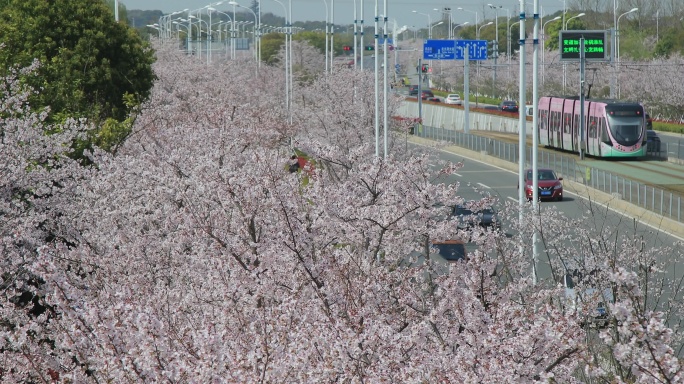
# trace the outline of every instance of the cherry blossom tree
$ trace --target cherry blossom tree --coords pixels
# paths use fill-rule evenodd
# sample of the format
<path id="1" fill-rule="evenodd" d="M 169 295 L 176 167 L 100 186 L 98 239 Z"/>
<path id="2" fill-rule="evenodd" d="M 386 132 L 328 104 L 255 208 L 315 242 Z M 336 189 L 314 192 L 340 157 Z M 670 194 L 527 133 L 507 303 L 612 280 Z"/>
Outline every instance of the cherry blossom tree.
<path id="1" fill-rule="evenodd" d="M 566 313 L 557 284 L 535 284 L 531 276 L 531 232 L 567 228 L 567 219 L 551 207 L 535 214 L 530 222 L 516 223 L 516 205 L 501 211 L 513 234 L 477 228 L 463 231 L 448 215 L 449 207 L 462 202 L 457 185 L 447 179 L 463 165 L 440 162 L 430 149 L 417 151 L 399 143 L 400 126 L 391 125 L 390 157 L 374 157 L 374 96 L 369 74 L 343 70 L 297 86 L 291 112 L 286 110 L 282 68 L 250 68 L 251 61 L 235 61 L 206 65 L 160 45 L 155 66 L 158 81 L 130 136 L 115 153 L 94 151 L 89 168 L 68 161 L 64 137 L 78 134 L 88 127 L 75 122 L 58 130 L 45 128 L 27 107 L 7 97 L 8 125 L 20 127 L 5 147 L 12 155 L 3 166 L 2 234 L 3 266 L 0 335 L 1 364 L 0 381 L 129 382 L 580 382 L 578 371 L 594 377 L 677 379 L 679 366 L 671 345 L 676 339 L 663 321 L 664 307 L 636 305 L 646 294 L 641 288 L 649 276 L 629 273 L 657 260 L 655 251 L 637 265 L 627 256 L 640 247 L 630 234 L 592 254 L 586 265 L 604 266 L 615 297 L 613 327 L 600 335 L 613 366 L 600 362 L 582 317 Z M 433 243 L 452 239 L 475 240 L 476 248 L 464 260 L 447 264 L 427 258 Z M 586 225 L 559 236 L 541 236 L 545 248 L 559 250 L 571 243 L 589 250 Z M 308 172 L 289 173 L 286 168 L 292 144 L 312 159 Z M 34 291 L 41 303 L 17 303 L 17 294 Z M 25 206 L 11 206 L 23 202 L 14 191 L 33 192 Z M 401 101 L 392 96 L 387 109 L 392 115 Z M 632 376 L 615 374 L 616 368 L 629 369 Z M 496 203 L 491 197 L 481 199 L 483 207 Z M 32 314 L 38 305 L 47 310 Z M 650 347 L 641 342 L 647 334 Z"/>

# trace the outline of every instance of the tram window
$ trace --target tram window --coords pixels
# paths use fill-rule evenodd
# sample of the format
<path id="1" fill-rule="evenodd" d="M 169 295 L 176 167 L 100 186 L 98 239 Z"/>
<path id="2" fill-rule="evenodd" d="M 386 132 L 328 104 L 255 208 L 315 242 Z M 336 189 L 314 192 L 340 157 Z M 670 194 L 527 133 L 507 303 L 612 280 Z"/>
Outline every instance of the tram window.
<path id="1" fill-rule="evenodd" d="M 596 137 L 597 125 L 597 118 L 593 116 L 591 116 L 589 120 L 589 128 L 588 133 L 589 137 L 593 138 Z"/>
<path id="2" fill-rule="evenodd" d="M 571 116 L 569 113 L 565 113 L 567 114 L 564 114 L 563 128 L 563 132 L 565 133 L 569 133 L 570 131 L 571 120 Z"/>

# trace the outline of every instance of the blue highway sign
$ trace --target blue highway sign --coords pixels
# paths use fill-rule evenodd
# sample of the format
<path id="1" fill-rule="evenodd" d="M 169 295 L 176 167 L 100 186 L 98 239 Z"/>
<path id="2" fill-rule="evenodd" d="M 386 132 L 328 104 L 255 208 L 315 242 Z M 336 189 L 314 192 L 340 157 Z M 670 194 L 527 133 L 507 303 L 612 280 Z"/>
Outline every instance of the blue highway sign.
<path id="1" fill-rule="evenodd" d="M 424 44 L 424 54 L 423 59 L 428 60 L 464 60 L 464 50 L 468 47 L 469 60 L 487 60 L 487 44 L 486 40 L 426 40 Z"/>
<path id="2" fill-rule="evenodd" d="M 424 43 L 424 59 L 429 60 L 453 60 L 455 51 L 454 44 L 454 40 L 426 40 Z"/>
<path id="3" fill-rule="evenodd" d="M 487 60 L 487 40 L 455 40 L 455 44 L 457 53 L 456 58 L 458 60 L 464 60 L 464 49 L 469 48 L 468 52 L 469 60 Z"/>

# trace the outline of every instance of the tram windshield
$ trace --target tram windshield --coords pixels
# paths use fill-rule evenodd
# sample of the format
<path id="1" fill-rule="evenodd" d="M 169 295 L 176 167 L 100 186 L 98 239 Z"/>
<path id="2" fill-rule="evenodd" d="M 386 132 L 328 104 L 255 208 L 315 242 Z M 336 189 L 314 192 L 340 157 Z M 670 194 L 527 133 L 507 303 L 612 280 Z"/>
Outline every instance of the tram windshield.
<path id="1" fill-rule="evenodd" d="M 629 146 L 636 144 L 640 141 L 643 128 L 643 117 L 616 117 L 608 116 L 608 126 L 612 135 L 616 142 L 622 145 Z"/>

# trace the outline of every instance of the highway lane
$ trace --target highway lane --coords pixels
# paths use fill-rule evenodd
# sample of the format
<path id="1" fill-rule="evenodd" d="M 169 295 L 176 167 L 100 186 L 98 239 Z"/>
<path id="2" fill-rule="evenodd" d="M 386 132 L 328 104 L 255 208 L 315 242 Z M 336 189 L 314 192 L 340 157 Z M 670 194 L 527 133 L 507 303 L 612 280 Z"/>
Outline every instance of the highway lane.
<path id="1" fill-rule="evenodd" d="M 564 180 L 564 200 L 560 202 L 540 202 L 542 209 L 554 206 L 567 217 L 571 219 L 579 219 L 586 216 L 588 212 L 592 213 L 587 225 L 599 229 L 607 230 L 611 233 L 606 238 L 617 238 L 623 235 L 642 241 L 646 250 L 656 247 L 678 247 L 684 239 L 675 236 L 656 226 L 645 225 L 622 212 L 617 212 L 611 207 L 586 198 L 579 186 Z M 502 207 L 507 203 L 517 204 L 518 200 L 517 184 L 518 180 L 517 172 L 508 167 L 501 167 L 479 161 L 469 157 L 469 151 L 456 147 L 448 147 L 448 150 L 440 150 L 437 154 L 441 161 L 462 162 L 465 166 L 445 182 L 452 183 L 458 182 L 460 186 L 458 195 L 466 199 L 478 199 L 484 194 L 498 198 L 498 205 Z M 549 260 L 557 259 L 558 249 L 545 250 L 542 244 L 538 249 L 538 275 L 540 283 L 554 285 Z M 682 273 L 676 266 L 682 261 L 681 257 L 664 266 L 666 274 L 672 282 L 682 278 Z M 504 221 L 503 229 L 509 237 L 516 235 Z M 576 244 L 567 244 L 567 248 L 560 251 L 572 253 Z M 670 318 L 670 324 L 677 323 L 682 316 L 678 315 Z M 674 295 L 677 302 L 682 302 L 682 292 L 678 292 Z M 652 298 L 655 306 L 664 305 L 664 303 L 656 303 L 658 298 Z M 666 289 L 659 294 L 664 297 L 670 291 Z M 547 235 L 553 237 L 553 233 Z"/>

